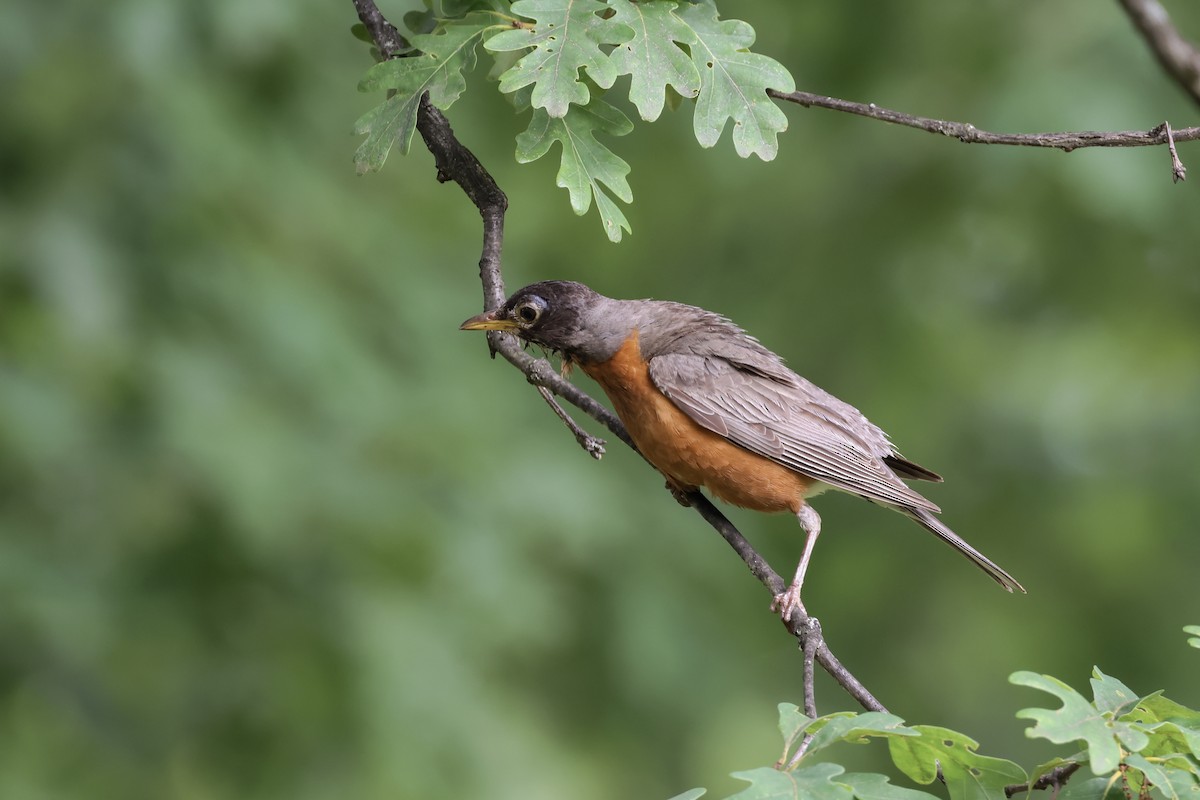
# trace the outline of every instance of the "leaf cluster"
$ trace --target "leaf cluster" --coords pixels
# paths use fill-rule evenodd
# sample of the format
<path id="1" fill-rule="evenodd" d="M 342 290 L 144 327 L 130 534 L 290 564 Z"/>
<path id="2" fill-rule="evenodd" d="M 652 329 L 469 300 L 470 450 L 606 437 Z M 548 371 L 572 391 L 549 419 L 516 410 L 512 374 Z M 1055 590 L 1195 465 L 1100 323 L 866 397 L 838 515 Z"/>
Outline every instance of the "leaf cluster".
<path id="1" fill-rule="evenodd" d="M 1091 680 L 1091 701 L 1057 678 L 1024 671 L 1009 676 L 1012 683 L 1044 691 L 1062 702 L 1058 709 L 1028 708 L 1017 712 L 1016 717 L 1035 721 L 1026 735 L 1059 744 L 1079 744 L 1083 748 L 1069 757 L 1055 757 L 1028 772 L 1014 761 L 978 754 L 976 742 L 962 733 L 935 726 L 906 724 L 901 718 L 885 713 L 837 713 L 811 719 L 790 703 L 779 705 L 779 728 L 785 744 L 777 764 L 732 774 L 750 785 L 727 800 L 779 800 L 806 796 L 824 800 L 928 800 L 936 795 L 920 790 L 896 785 L 884 774 L 849 772 L 830 759 L 830 748 L 842 744 L 864 744 L 875 738 L 886 741 L 892 762 L 900 773 L 917 784 L 929 786 L 940 779 L 952 800 L 1008 800 L 1010 794 L 1029 796 L 1041 780 L 1065 800 L 1197 800 L 1200 796 L 1200 712 L 1165 698 L 1159 691 L 1141 697 L 1119 681 L 1095 668 Z M 1067 775 L 1086 767 L 1092 776 L 1067 783 L 1044 780 L 1055 775 Z M 704 789 L 694 789 L 672 800 L 694 800 L 704 794 Z M 1188 627 L 1189 634 L 1200 633 L 1200 629 Z"/>
<path id="2" fill-rule="evenodd" d="M 631 167 L 596 136 L 620 137 L 632 131 L 633 123 L 621 107 L 627 101 L 644 121 L 656 121 L 666 106 L 692 105 L 694 134 L 703 147 L 713 147 L 732 120 L 734 149 L 741 157 L 775 158 L 778 134 L 787 129 L 787 119 L 766 90 L 793 91 L 795 81 L 779 62 L 751 51 L 755 30 L 742 20 L 722 20 L 713 0 L 694 2 L 670 0 L 491 0 L 426 0 L 426 11 L 407 15 L 409 51 L 373 66 L 359 84 L 362 91 L 386 90 L 390 96 L 359 119 L 354 130 L 366 136 L 354 157 L 359 173 L 381 168 L 393 145 L 407 154 L 415 130 L 420 98 L 427 93 L 431 104 L 445 110 L 467 91 L 466 75 L 475 70 L 480 49 L 492 58 L 491 76 L 519 114 L 529 114 L 528 128 L 516 138 L 516 159 L 523 164 L 542 158 L 557 142 L 561 152 L 556 184 L 567 189 L 573 210 L 584 215 L 594 201 L 609 239 L 617 242 L 631 227 L 615 200 L 633 201 L 627 177 Z M 610 91 L 623 75 L 629 75 L 627 98 Z"/>

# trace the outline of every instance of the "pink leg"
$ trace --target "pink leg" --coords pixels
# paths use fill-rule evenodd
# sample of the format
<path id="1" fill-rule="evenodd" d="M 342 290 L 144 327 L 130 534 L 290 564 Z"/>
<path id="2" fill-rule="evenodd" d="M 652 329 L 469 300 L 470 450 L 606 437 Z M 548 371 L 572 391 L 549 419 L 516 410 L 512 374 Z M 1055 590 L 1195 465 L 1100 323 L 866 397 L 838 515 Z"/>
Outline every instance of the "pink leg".
<path id="1" fill-rule="evenodd" d="M 794 611 L 798 610 L 807 615 L 800 597 L 801 588 L 820 530 L 820 516 L 807 504 L 802 506 L 797 515 L 799 522 L 807 537 L 801 559 L 798 565 L 792 582 L 786 591 L 775 597 L 771 607 L 771 611 L 777 611 L 784 620 L 788 619 Z"/>

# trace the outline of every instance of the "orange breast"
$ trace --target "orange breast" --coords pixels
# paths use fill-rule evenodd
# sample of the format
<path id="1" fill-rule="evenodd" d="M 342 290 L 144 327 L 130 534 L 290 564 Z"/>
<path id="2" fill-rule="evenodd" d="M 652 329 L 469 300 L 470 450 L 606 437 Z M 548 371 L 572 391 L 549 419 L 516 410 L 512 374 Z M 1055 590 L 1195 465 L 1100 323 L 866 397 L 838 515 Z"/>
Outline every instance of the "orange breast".
<path id="1" fill-rule="evenodd" d="M 770 460 L 742 448 L 696 423 L 657 389 L 651 381 L 647 364 L 642 356 L 636 330 L 610 360 L 601 364 L 581 364 L 581 369 L 601 385 L 642 454 L 671 481 L 682 488 L 706 487 L 718 498 L 738 506 L 766 512 L 786 511 L 799 512 L 804 496 L 815 481 Z"/>

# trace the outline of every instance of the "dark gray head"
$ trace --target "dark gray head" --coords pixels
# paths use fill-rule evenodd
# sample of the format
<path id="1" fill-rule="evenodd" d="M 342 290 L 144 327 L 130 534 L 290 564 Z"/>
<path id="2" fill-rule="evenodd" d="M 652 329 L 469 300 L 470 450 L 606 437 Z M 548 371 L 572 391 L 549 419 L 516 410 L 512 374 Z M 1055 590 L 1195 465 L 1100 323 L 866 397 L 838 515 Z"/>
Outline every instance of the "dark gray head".
<path id="1" fill-rule="evenodd" d="M 526 341 L 563 354 L 567 359 L 589 361 L 608 357 L 619 346 L 632 328 L 631 320 L 620 319 L 623 303 L 604 296 L 577 282 L 556 280 L 535 283 L 518 290 L 497 309 L 469 319 L 460 326 L 462 330 L 498 330 L 512 333 Z"/>

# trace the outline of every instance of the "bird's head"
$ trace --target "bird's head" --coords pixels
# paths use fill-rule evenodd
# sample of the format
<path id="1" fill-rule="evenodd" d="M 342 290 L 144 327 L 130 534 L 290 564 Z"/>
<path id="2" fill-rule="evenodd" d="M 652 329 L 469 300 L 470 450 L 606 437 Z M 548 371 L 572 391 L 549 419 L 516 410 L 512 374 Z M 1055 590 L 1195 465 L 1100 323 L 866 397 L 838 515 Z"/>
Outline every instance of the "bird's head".
<path id="1" fill-rule="evenodd" d="M 602 296 L 580 283 L 569 281 L 544 281 L 527 286 L 514 293 L 497 309 L 472 317 L 461 324 L 460 330 L 496 330 L 514 334 L 523 340 L 560 353 L 569 360 L 590 360 L 601 355 L 603 325 L 594 324 L 604 304 L 616 302 Z"/>

